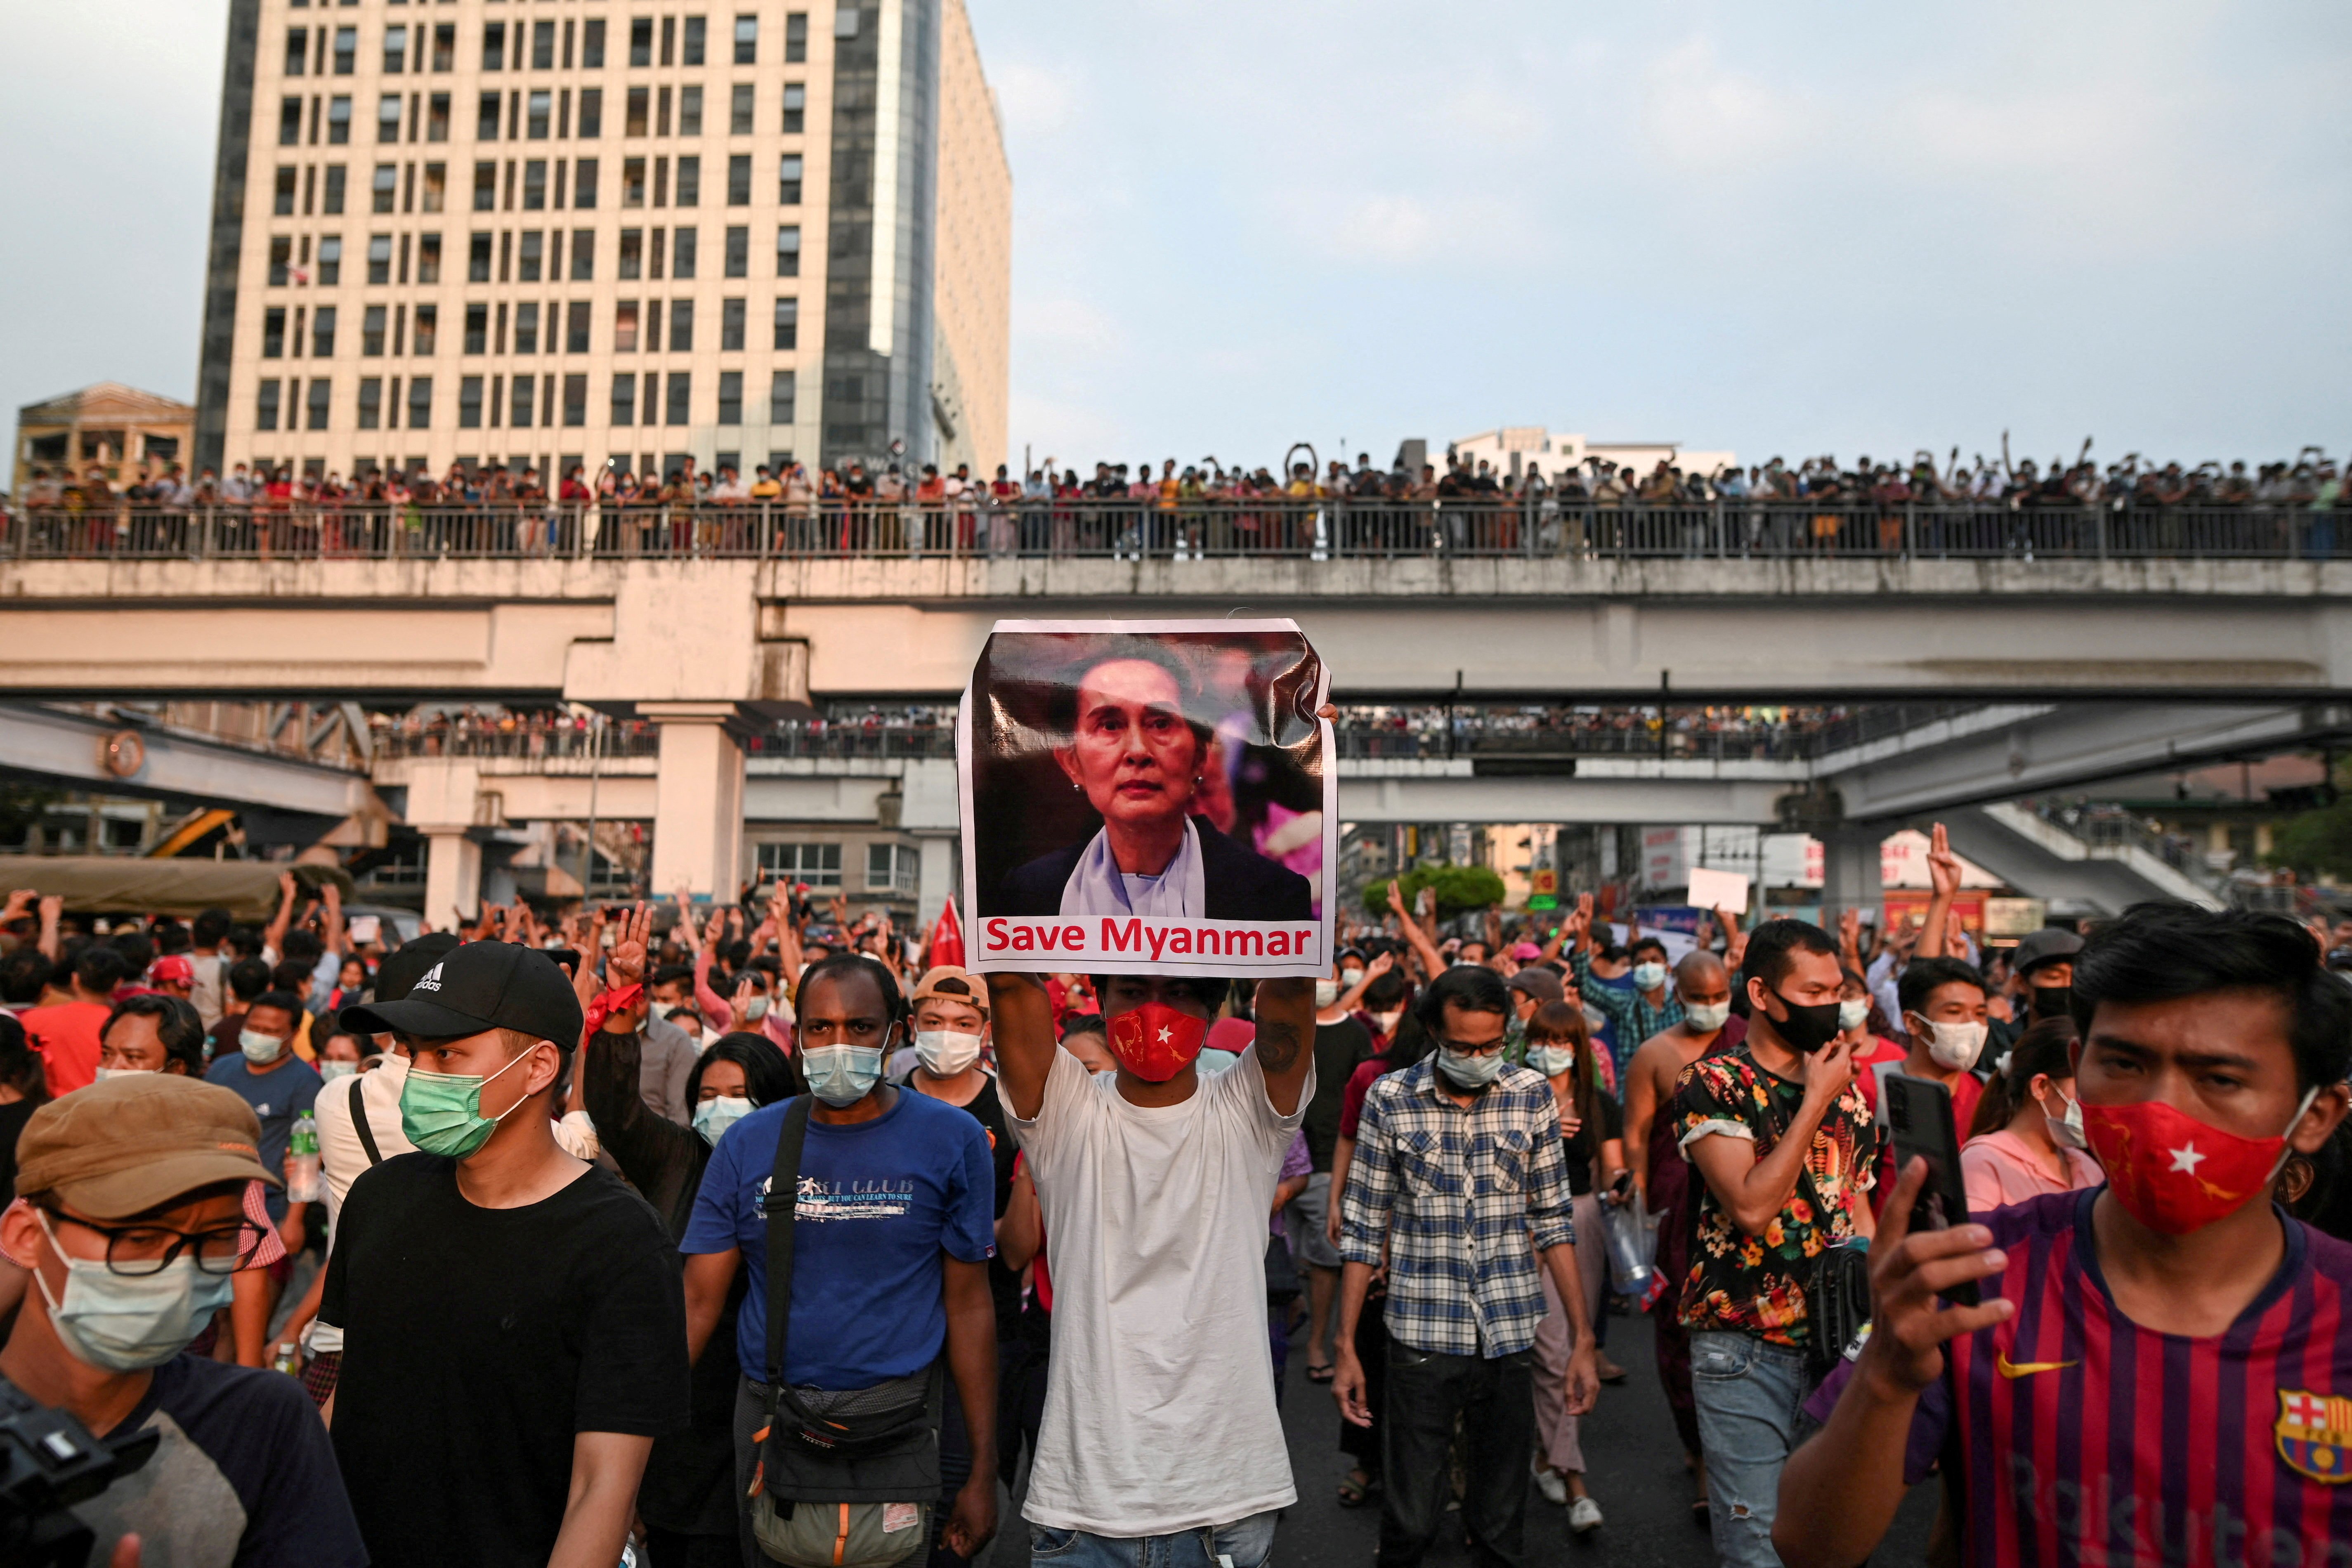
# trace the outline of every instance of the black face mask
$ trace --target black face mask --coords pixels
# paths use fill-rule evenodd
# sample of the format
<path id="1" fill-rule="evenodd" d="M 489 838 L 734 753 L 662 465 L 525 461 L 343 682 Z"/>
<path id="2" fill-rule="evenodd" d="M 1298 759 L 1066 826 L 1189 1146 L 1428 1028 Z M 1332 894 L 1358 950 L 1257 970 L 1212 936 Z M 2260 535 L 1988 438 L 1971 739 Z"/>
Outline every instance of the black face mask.
<path id="1" fill-rule="evenodd" d="M 1770 1018 L 1771 1027 L 1791 1047 L 1805 1056 L 1821 1050 L 1841 1032 L 1839 1018 L 1841 1005 L 1837 999 L 1811 1006 L 1798 1005 L 1775 991 L 1772 994 L 1788 1012 L 1788 1019 Z"/>
<path id="2" fill-rule="evenodd" d="M 2030 1010 L 2032 1017 L 2036 1020 L 2071 1016 L 2071 985 L 2034 986 L 2031 993 Z"/>

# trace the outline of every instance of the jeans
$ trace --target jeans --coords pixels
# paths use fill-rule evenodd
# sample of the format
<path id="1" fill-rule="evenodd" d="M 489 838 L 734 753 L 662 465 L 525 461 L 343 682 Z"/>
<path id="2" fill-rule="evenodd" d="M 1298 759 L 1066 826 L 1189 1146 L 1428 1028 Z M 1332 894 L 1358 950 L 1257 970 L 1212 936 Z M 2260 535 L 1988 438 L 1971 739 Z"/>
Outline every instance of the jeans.
<path id="1" fill-rule="evenodd" d="M 1382 1518 L 1377 1556 L 1378 1568 L 1416 1568 L 1437 1535 L 1450 1488 L 1449 1455 L 1457 1415 L 1463 1419 L 1467 1479 L 1461 1517 L 1473 1540 L 1473 1561 L 1484 1568 L 1524 1568 L 1524 1524 L 1535 1430 L 1531 1350 L 1495 1358 L 1415 1351 L 1392 1339 L 1388 1346 L 1386 1398 L 1381 1418 L 1384 1444 Z"/>
<path id="2" fill-rule="evenodd" d="M 1770 1542 L 1781 1471 L 1797 1441 L 1809 1381 L 1804 1351 L 1774 1345 L 1748 1334 L 1706 1331 L 1689 1335 L 1692 1378 L 1698 1427 L 1704 1447 L 1713 1542 L 1719 1563 L 1729 1568 L 1779 1568 L 1781 1560 Z"/>
<path id="3" fill-rule="evenodd" d="M 1031 1561 L 1035 1565 L 1052 1564 L 1055 1568 L 1260 1568 L 1268 1561 L 1280 1510 L 1269 1510 L 1229 1523 L 1160 1536 L 1109 1537 L 1081 1531 L 1031 1525 Z"/>

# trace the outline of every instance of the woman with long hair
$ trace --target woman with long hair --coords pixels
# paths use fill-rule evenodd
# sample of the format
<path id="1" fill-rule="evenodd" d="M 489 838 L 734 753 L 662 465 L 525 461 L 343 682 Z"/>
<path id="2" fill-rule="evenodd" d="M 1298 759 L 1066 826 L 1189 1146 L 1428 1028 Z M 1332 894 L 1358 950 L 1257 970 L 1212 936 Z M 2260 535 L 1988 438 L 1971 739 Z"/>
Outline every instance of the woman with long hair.
<path id="1" fill-rule="evenodd" d="M 2102 1184 L 2105 1175 L 2087 1149 L 2074 1090 L 2073 1048 L 2077 1034 L 2072 1018 L 2053 1017 L 2032 1024 L 2019 1037 L 1979 1100 L 1959 1158 L 1969 1209 L 1980 1213 L 2043 1194 Z"/>
<path id="2" fill-rule="evenodd" d="M 1625 1194 L 1615 1190 L 1627 1171 L 1623 1152 L 1622 1113 L 1614 1098 L 1600 1089 L 1589 1025 L 1580 1008 L 1560 1001 L 1545 1003 L 1527 1020 L 1526 1064 L 1547 1077 L 1556 1099 L 1566 1151 L 1578 1265 L 1589 1323 L 1601 1321 L 1608 1267 L 1602 1203 L 1623 1203 Z M 1572 1328 L 1549 1269 L 1538 1270 L 1548 1310 L 1537 1330 L 1533 1379 L 1538 1440 L 1536 1472 L 1537 1488 L 1549 1502 L 1570 1506 L 1570 1529 L 1582 1534 L 1602 1523 L 1601 1510 L 1586 1488 L 1578 1417 L 1568 1413 L 1566 1375 L 1573 1346 Z"/>

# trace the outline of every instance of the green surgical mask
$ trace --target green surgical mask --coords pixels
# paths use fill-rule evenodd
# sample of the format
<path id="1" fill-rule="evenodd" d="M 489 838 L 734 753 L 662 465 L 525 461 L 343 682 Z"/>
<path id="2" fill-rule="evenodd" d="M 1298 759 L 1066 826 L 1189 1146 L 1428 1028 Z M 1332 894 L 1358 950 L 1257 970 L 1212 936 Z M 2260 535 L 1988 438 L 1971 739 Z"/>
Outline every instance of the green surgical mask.
<path id="1" fill-rule="evenodd" d="M 485 1085 L 529 1058 L 528 1050 L 491 1076 L 434 1073 L 412 1067 L 405 1077 L 400 1103 L 404 1135 L 422 1151 L 455 1159 L 466 1159 L 484 1145 L 506 1113 L 495 1118 L 480 1115 L 479 1098 Z"/>

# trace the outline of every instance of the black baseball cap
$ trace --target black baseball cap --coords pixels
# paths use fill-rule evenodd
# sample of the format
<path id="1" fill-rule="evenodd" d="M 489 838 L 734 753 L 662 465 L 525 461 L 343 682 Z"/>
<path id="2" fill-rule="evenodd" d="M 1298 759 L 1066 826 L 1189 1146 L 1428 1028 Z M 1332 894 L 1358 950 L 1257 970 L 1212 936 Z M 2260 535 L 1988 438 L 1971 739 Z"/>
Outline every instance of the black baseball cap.
<path id="1" fill-rule="evenodd" d="M 578 1045 L 584 1024 L 583 1010 L 569 979 L 546 952 L 511 943 L 486 941 L 458 945 L 415 980 L 405 997 L 344 1011 L 345 1026 L 373 1033 L 394 1032 L 426 1039 L 471 1036 L 496 1027 L 511 1028 L 569 1050 Z"/>
<path id="2" fill-rule="evenodd" d="M 415 982 L 460 945 L 460 939 L 453 932 L 433 932 L 421 935 L 385 957 L 377 967 L 373 989 L 378 1002 L 394 1002 L 405 998 Z"/>
<path id="3" fill-rule="evenodd" d="M 2031 932 L 2017 943 L 2011 953 L 2012 969 L 2017 973 L 2025 973 L 2042 964 L 2062 960 L 2071 961 L 2084 948 L 2083 939 L 2075 933 L 2060 928 L 2045 927 Z"/>

